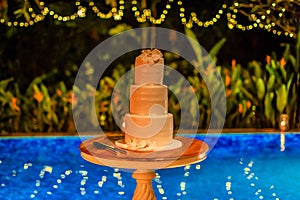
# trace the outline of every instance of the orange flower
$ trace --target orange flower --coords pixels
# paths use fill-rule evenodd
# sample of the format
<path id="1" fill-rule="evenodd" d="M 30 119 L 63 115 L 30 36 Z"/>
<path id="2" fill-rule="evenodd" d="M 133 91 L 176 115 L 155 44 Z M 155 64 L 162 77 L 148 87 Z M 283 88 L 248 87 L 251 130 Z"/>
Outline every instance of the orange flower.
<path id="1" fill-rule="evenodd" d="M 252 104 L 251 105 L 251 101 L 248 100 L 246 103 L 247 108 L 250 109 Z"/>
<path id="2" fill-rule="evenodd" d="M 231 79 L 229 75 L 226 75 L 225 78 L 225 86 L 229 86 L 231 82 Z"/>
<path id="3" fill-rule="evenodd" d="M 286 62 L 284 58 L 282 57 L 280 60 L 280 64 L 283 68 L 286 64 Z"/>
<path id="4" fill-rule="evenodd" d="M 232 90 L 226 89 L 226 97 L 230 96 L 232 94 Z"/>
<path id="5" fill-rule="evenodd" d="M 107 110 L 107 105 L 110 104 L 106 101 L 104 101 L 100 103 L 100 112 L 106 112 Z"/>
<path id="6" fill-rule="evenodd" d="M 35 99 L 38 101 L 39 104 L 44 98 L 44 97 L 42 93 L 40 92 L 36 92 L 36 94 L 35 92 L 33 96 L 34 98 Z"/>
<path id="7" fill-rule="evenodd" d="M 65 101 L 72 104 L 72 102 L 75 106 L 77 102 L 77 99 L 74 94 L 73 92 L 70 92 L 68 96 Z"/>
<path id="8" fill-rule="evenodd" d="M 56 92 L 58 96 L 62 96 L 62 91 L 60 89 L 56 89 Z"/>
<path id="9" fill-rule="evenodd" d="M 236 65 L 236 59 L 232 59 L 231 63 L 232 69 L 234 69 Z"/>
<path id="10" fill-rule="evenodd" d="M 267 54 L 266 59 L 267 65 L 270 65 L 271 61 L 271 57 L 268 55 Z"/>
<path id="11" fill-rule="evenodd" d="M 121 92 L 117 91 L 113 94 L 113 104 L 116 105 L 117 105 L 121 97 L 120 98 L 120 93 Z"/>
<path id="12" fill-rule="evenodd" d="M 243 105 L 240 103 L 238 106 L 238 112 L 241 113 L 243 112 Z"/>
<path id="13" fill-rule="evenodd" d="M 192 86 L 190 86 L 189 89 L 190 92 L 195 93 L 197 89 Z"/>
<path id="14" fill-rule="evenodd" d="M 16 111 L 20 112 L 21 110 L 19 106 L 17 104 L 17 100 L 19 100 L 15 97 L 14 96 L 11 100 L 11 107 Z"/>
<path id="15" fill-rule="evenodd" d="M 215 69 L 212 64 L 209 64 L 207 67 L 207 68 L 204 73 L 206 74 L 204 75 L 207 75 L 211 73 L 215 72 Z"/>

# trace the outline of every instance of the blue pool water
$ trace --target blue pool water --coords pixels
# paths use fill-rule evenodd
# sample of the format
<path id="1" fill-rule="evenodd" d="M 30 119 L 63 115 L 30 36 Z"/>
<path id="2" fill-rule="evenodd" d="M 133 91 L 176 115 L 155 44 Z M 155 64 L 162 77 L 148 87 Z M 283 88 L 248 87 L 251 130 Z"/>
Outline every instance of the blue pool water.
<path id="1" fill-rule="evenodd" d="M 178 200 L 223 200 L 274 199 L 300 200 L 300 134 L 292 133 L 284 135 L 275 134 L 232 134 L 222 135 L 214 147 L 209 153 L 207 159 L 200 163 L 178 168 L 156 170 L 157 176 L 153 181 L 153 185 L 157 199 Z M 44 137 L 40 138 L 0 138 L 0 199 L 39 199 L 43 200 L 50 199 L 56 200 L 97 199 L 119 199 L 126 200 L 131 198 L 135 187 L 135 179 L 131 178 L 131 173 L 116 169 L 94 165 L 82 159 L 78 149 L 81 140 L 76 137 Z M 209 136 L 213 140 L 215 136 Z M 198 139 L 204 139 L 200 135 Z"/>

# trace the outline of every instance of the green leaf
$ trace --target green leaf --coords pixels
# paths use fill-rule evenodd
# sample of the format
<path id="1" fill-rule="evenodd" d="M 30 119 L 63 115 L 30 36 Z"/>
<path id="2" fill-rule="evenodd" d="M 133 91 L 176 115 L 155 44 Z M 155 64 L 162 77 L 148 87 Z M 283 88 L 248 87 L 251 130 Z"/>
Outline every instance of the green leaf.
<path id="1" fill-rule="evenodd" d="M 275 79 L 276 81 L 275 75 L 272 74 L 269 79 L 267 83 L 267 91 L 271 91 L 273 88 L 275 84 Z"/>
<path id="2" fill-rule="evenodd" d="M 266 115 L 267 119 L 270 119 L 272 114 L 273 114 L 272 109 L 273 111 L 272 102 L 272 101 L 274 97 L 274 92 L 268 92 L 266 95 L 265 102 L 264 100 L 265 110 L 265 117 Z"/>
<path id="3" fill-rule="evenodd" d="M 193 119 L 196 117 L 198 112 L 199 106 L 197 101 L 191 101 L 190 104 L 190 113 Z"/>
<path id="4" fill-rule="evenodd" d="M 298 32 L 297 39 L 296 47 L 299 51 L 300 47 L 300 29 Z"/>
<path id="5" fill-rule="evenodd" d="M 275 74 L 275 70 L 268 65 L 266 65 L 266 68 L 268 72 L 272 75 Z"/>
<path id="6" fill-rule="evenodd" d="M 253 6 L 253 7 L 250 12 L 250 13 L 254 13 L 262 9 L 262 5 L 257 5 Z"/>
<path id="7" fill-rule="evenodd" d="M 16 10 L 13 12 L 14 16 L 15 14 L 17 18 L 21 16 L 22 15 L 24 11 L 23 8 L 21 8 Z"/>
<path id="8" fill-rule="evenodd" d="M 242 85 L 242 80 L 239 79 L 232 87 L 232 90 L 234 94 L 239 94 L 240 92 L 240 88 Z"/>
<path id="9" fill-rule="evenodd" d="M 108 85 L 112 88 L 115 86 L 115 81 L 111 78 L 107 76 L 105 77 L 104 78 L 104 79 Z"/>
<path id="10" fill-rule="evenodd" d="M 287 94 L 289 90 L 294 76 L 294 73 L 292 73 L 290 78 L 287 83 L 287 88 L 286 86 L 287 90 Z"/>
<path id="11" fill-rule="evenodd" d="M 110 28 L 108 32 L 109 35 L 115 35 L 128 30 L 132 29 L 133 28 L 125 23 L 122 24 L 119 24 L 115 27 L 114 28 Z"/>
<path id="12" fill-rule="evenodd" d="M 289 97 L 289 99 L 288 103 L 286 107 L 286 113 L 291 113 L 293 109 L 294 108 L 295 108 L 296 103 L 297 99 L 297 95 L 293 95 L 292 97 Z"/>
<path id="13" fill-rule="evenodd" d="M 51 116 L 52 120 L 52 121 L 54 125 L 58 125 L 59 123 L 58 117 L 57 116 L 55 112 L 52 112 L 51 114 L 52 118 Z"/>
<path id="14" fill-rule="evenodd" d="M 10 79 L 1 80 L 0 83 L 0 89 L 3 89 L 5 91 L 9 83 L 15 79 L 11 78 L 8 78 Z"/>
<path id="15" fill-rule="evenodd" d="M 255 87 L 249 72 L 248 70 L 244 70 L 243 69 L 242 74 L 244 78 L 243 84 L 244 84 L 246 88 L 251 88 L 249 89 L 254 90 L 254 86 Z"/>
<path id="16" fill-rule="evenodd" d="M 276 99 L 276 103 L 277 109 L 280 113 L 284 113 L 283 112 L 287 104 L 287 92 L 286 87 L 283 83 L 280 88 L 276 90 L 276 95 L 277 95 Z"/>
<path id="17" fill-rule="evenodd" d="M 256 78 L 257 76 L 257 78 L 262 76 L 262 70 L 260 65 L 257 61 L 253 61 L 252 64 L 253 68 L 254 66 L 254 72 Z"/>
<path id="18" fill-rule="evenodd" d="M 282 76 L 285 81 L 287 77 L 287 73 L 285 68 L 281 66 L 279 66 L 279 68 L 281 72 L 282 75 L 281 78 Z"/>
<path id="19" fill-rule="evenodd" d="M 59 88 L 64 95 L 67 91 L 67 89 L 65 83 L 62 81 L 60 81 L 59 84 Z"/>
<path id="20" fill-rule="evenodd" d="M 259 104 L 257 100 L 253 97 L 253 95 L 249 92 L 242 86 L 240 88 L 241 91 L 246 97 L 247 98 L 252 101 L 253 101 L 254 104 L 257 105 Z"/>
<path id="21" fill-rule="evenodd" d="M 32 87 L 34 92 L 38 93 L 39 91 L 40 93 L 40 90 L 38 86 L 36 85 L 38 84 L 33 84 Z"/>
<path id="22" fill-rule="evenodd" d="M 272 101 L 274 97 L 274 93 L 272 92 L 268 92 L 270 93 L 267 93 L 265 98 L 264 105 L 264 111 L 266 118 L 270 120 L 272 124 L 275 124 L 275 112 L 272 105 Z"/>
<path id="23" fill-rule="evenodd" d="M 274 70 L 275 69 L 277 68 L 275 60 L 271 59 L 271 66 Z"/>
<path id="24" fill-rule="evenodd" d="M 23 12 L 25 20 L 28 22 L 29 22 L 31 18 L 30 19 L 30 14 L 26 11 L 24 11 L 24 14 Z"/>
<path id="25" fill-rule="evenodd" d="M 47 87 L 43 84 L 41 84 L 41 91 L 45 98 L 50 98 Z"/>
<path id="26" fill-rule="evenodd" d="M 195 53 L 197 59 L 195 64 L 198 64 L 198 66 L 201 66 L 201 64 L 203 61 L 202 54 L 202 50 L 199 46 L 199 43 L 195 33 L 190 29 L 186 28 L 185 27 L 185 32 L 188 37 L 188 39 Z"/>
<path id="27" fill-rule="evenodd" d="M 210 98 L 210 94 L 208 89 L 206 86 L 202 88 L 202 97 L 206 99 L 209 99 Z M 207 104 L 206 103 L 206 105 L 207 105 Z"/>
<path id="28" fill-rule="evenodd" d="M 290 46 L 291 45 L 287 44 L 285 50 L 283 54 L 283 58 L 286 60 L 288 60 L 290 55 Z"/>
<path id="29" fill-rule="evenodd" d="M 265 92 L 265 86 L 264 82 L 262 78 L 258 78 L 256 82 L 257 96 L 259 100 L 262 100 L 264 98 Z"/>
<path id="30" fill-rule="evenodd" d="M 296 67 L 297 68 L 296 64 L 296 60 L 294 56 L 293 55 L 289 55 L 289 60 L 294 68 L 295 71 L 297 71 Z"/>
<path id="31" fill-rule="evenodd" d="M 233 70 L 232 75 L 232 82 L 235 83 L 239 78 L 240 80 L 240 75 L 241 69 L 240 65 L 236 66 Z"/>
<path id="32" fill-rule="evenodd" d="M 223 38 L 217 42 L 212 48 L 209 52 L 209 55 L 213 58 L 215 58 L 220 50 L 223 46 L 226 41 L 226 38 Z"/>
<path id="33" fill-rule="evenodd" d="M 43 112 L 51 113 L 50 112 L 52 111 L 51 106 L 51 99 L 49 97 L 45 97 L 41 103 L 42 105 Z"/>
<path id="34" fill-rule="evenodd" d="M 180 94 L 180 92 L 182 88 L 182 84 L 183 84 L 185 79 L 183 77 L 179 79 L 176 84 L 173 85 L 168 88 L 172 91 L 174 92 L 172 93 L 179 94 Z"/>

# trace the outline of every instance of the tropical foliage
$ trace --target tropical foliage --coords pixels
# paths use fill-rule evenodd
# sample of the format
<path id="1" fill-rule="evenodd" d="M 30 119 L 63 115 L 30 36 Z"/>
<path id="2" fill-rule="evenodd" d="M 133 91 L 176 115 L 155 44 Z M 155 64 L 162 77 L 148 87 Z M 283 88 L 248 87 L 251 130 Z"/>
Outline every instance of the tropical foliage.
<path id="1" fill-rule="evenodd" d="M 225 128 L 278 128 L 278 121 L 281 113 L 287 113 L 290 117 L 290 128 L 299 128 L 300 124 L 299 113 L 299 87 L 300 80 L 299 65 L 300 38 L 295 46 L 286 45 L 286 50 L 283 55 L 266 55 L 266 60 L 262 62 L 253 60 L 244 67 L 233 59 L 231 63 L 226 65 L 217 65 L 217 69 L 222 78 L 226 93 L 226 110 Z M 20 132 L 76 132 L 73 121 L 72 105 L 82 113 L 89 113 L 89 110 L 82 110 L 81 104 L 74 95 L 73 91 L 79 89 L 70 87 L 64 80 L 51 82 L 52 78 L 62 72 L 55 70 L 37 77 L 32 81 L 24 92 L 20 91 L 18 84 L 11 78 L 0 81 L 0 123 L 1 133 Z M 193 67 L 182 58 L 165 51 L 166 64 L 184 74 L 191 84 L 192 88 L 181 88 L 183 93 L 190 89 L 195 93 L 198 99 L 198 104 L 191 104 L 187 103 L 183 106 L 189 106 L 190 116 L 181 116 L 179 103 L 175 96 L 170 93 L 169 98 L 169 111 L 173 113 L 175 120 L 175 127 L 178 128 L 181 117 L 185 121 L 193 120 L 194 112 L 200 110 L 200 116 L 198 124 L 198 128 L 204 129 L 208 127 L 211 115 L 215 112 L 211 107 L 210 96 L 205 81 Z M 99 120 L 87 126 L 101 126 L 103 130 L 112 131 L 120 130 L 116 124 L 112 113 L 111 106 L 113 102 L 115 107 L 121 109 L 125 97 L 112 95 L 114 87 L 125 72 L 131 69 L 132 65 L 122 65 L 123 61 L 115 64 L 112 70 L 100 79 L 96 92 L 91 94 L 95 96 L 95 109 Z M 216 61 L 218 52 L 227 40 L 221 39 L 209 52 L 211 57 Z M 93 91 L 90 86 L 86 85 L 85 92 L 89 93 Z M 196 39 L 192 32 L 186 32 L 190 37 Z M 86 73 L 90 73 L 91 69 L 87 66 Z M 132 61 L 135 57 L 125 58 Z M 179 88 L 182 82 L 178 82 Z"/>

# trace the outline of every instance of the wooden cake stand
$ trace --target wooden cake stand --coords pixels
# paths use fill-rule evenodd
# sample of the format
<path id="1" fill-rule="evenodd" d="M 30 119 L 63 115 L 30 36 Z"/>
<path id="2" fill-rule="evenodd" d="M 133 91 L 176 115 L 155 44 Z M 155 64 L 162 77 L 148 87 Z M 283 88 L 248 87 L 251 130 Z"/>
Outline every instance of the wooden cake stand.
<path id="1" fill-rule="evenodd" d="M 183 137 L 176 137 L 173 139 L 178 140 L 182 143 L 181 147 L 170 150 L 166 150 L 146 152 L 125 151 L 125 153 L 121 151 L 113 151 L 110 149 L 97 147 L 96 143 L 107 144 L 114 148 L 118 148 L 113 144 L 118 138 L 109 138 L 105 136 L 101 136 L 83 141 L 80 145 L 79 149 L 80 149 L 82 158 L 92 163 L 115 168 L 131 169 L 135 170 L 131 176 L 136 179 L 136 187 L 132 200 L 154 200 L 156 199 L 152 184 L 152 179 L 156 177 L 154 170 L 157 169 L 179 167 L 200 162 L 206 158 L 206 154 L 209 149 L 208 145 L 204 142 L 196 139 Z M 118 150 L 120 149 L 113 149 Z"/>

